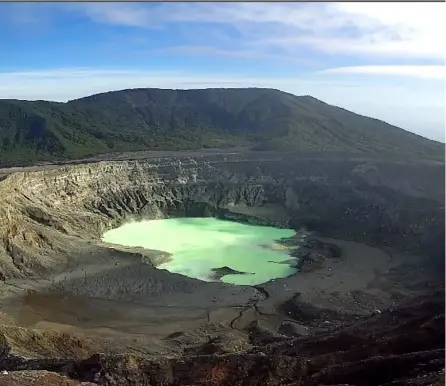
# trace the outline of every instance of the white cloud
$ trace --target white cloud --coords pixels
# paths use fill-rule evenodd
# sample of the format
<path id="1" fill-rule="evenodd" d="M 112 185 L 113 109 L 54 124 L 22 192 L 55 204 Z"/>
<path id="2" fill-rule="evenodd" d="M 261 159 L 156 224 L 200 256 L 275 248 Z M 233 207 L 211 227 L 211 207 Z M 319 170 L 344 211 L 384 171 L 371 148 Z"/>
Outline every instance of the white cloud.
<path id="1" fill-rule="evenodd" d="M 335 5 L 341 12 L 351 16 L 356 21 L 359 28 L 362 32 L 362 36 L 354 41 L 345 40 L 346 50 L 393 56 L 404 55 L 427 58 L 445 59 L 444 42 L 444 37 L 446 30 L 444 21 L 446 14 L 446 9 L 443 3 L 423 3 L 340 3 Z M 363 22 L 367 18 L 370 22 L 369 27 Z M 332 44 L 328 40 L 327 45 Z M 349 43 L 352 43 L 350 48 Z"/>
<path id="2" fill-rule="evenodd" d="M 158 26 L 171 22 L 179 23 L 208 23 L 210 28 L 220 25 L 232 25 L 242 34 L 234 43 L 254 44 L 258 49 L 267 47 L 280 48 L 297 52 L 300 46 L 305 45 L 322 52 L 333 54 L 346 54 L 433 59 L 445 59 L 444 38 L 446 30 L 444 20 L 446 7 L 440 3 L 274 3 L 162 3 L 146 7 L 140 3 L 78 3 L 75 8 L 96 21 L 123 25 L 138 26 L 144 28 Z"/>
<path id="3" fill-rule="evenodd" d="M 375 3 L 318 3 L 282 3 L 278 2 L 262 3 L 244 2 L 222 3 L 215 2 L 201 3 L 172 2 L 154 3 L 113 2 L 95 3 L 86 2 L 74 3 L 61 2 L 53 4 L 19 4 L 9 7 L 16 12 L 9 12 L 7 18 L 20 20 L 24 23 L 32 16 L 33 21 L 38 16 L 42 16 L 44 24 L 48 22 L 50 8 L 54 9 L 53 17 L 57 18 L 60 12 L 74 12 L 95 22 L 143 28 L 158 28 L 172 23 L 192 25 L 205 23 L 209 31 L 228 24 L 238 30 L 240 36 L 231 39 L 233 44 L 251 45 L 257 49 L 278 48 L 297 53 L 302 44 L 323 53 L 396 58 L 416 58 L 436 60 L 445 59 L 444 45 L 446 6 L 442 3 L 419 2 L 415 3 L 393 3 L 389 2 Z M 204 44 L 192 39 L 186 45 L 199 45 Z M 215 41 L 216 46 L 221 42 Z"/>
<path id="4" fill-rule="evenodd" d="M 83 11 L 87 16 L 95 21 L 121 25 L 143 27 L 149 27 L 150 14 L 142 4 L 136 3 L 115 3 L 111 2 L 107 3 L 86 3 L 70 4 L 70 8 L 79 9 Z"/>
<path id="5" fill-rule="evenodd" d="M 357 66 L 333 68 L 321 71 L 318 73 L 325 74 L 353 74 L 376 75 L 405 76 L 426 79 L 446 79 L 446 66 L 430 65 L 422 65 L 418 66 L 410 65 L 369 65 L 367 66 Z"/>

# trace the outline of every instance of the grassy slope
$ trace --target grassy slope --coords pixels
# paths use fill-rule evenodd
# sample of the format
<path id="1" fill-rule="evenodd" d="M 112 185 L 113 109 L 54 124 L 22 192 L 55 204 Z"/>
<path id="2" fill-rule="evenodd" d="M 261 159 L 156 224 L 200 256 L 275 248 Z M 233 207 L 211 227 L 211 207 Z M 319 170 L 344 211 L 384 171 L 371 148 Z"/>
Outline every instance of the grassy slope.
<path id="1" fill-rule="evenodd" d="M 109 152 L 154 149 L 190 149 L 219 147 L 248 146 L 258 150 L 317 150 L 396 154 L 438 159 L 444 159 L 444 145 L 424 138 L 378 120 L 358 115 L 307 96 L 297 97 L 274 89 L 244 89 L 167 90 L 155 89 L 136 89 L 104 93 L 64 103 L 58 103 L 41 101 L 0 100 L 0 165 L 20 165 L 44 160 L 73 159 Z"/>

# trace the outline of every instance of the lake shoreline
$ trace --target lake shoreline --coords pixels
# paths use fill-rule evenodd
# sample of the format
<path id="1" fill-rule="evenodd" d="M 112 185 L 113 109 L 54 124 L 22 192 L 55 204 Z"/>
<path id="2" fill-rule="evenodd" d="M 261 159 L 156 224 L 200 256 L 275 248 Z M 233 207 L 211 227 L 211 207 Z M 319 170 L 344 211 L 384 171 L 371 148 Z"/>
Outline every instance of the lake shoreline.
<path id="1" fill-rule="evenodd" d="M 298 232 L 288 229 L 251 225 L 207 217 L 205 218 L 181 218 L 150 220 L 128 223 L 107 232 L 103 235 L 103 241 L 128 247 L 138 247 L 162 251 L 169 255 L 169 259 L 156 267 L 160 269 L 205 281 L 219 281 L 230 284 L 241 285 L 255 285 L 262 284 L 274 279 L 286 277 L 295 274 L 297 270 L 295 265 L 275 264 L 292 258 L 292 253 L 297 250 L 296 243 L 303 238 Z M 247 272 L 251 275 L 241 275 L 237 273 L 230 273 L 216 277 L 214 270 L 225 267 L 236 272 Z"/>

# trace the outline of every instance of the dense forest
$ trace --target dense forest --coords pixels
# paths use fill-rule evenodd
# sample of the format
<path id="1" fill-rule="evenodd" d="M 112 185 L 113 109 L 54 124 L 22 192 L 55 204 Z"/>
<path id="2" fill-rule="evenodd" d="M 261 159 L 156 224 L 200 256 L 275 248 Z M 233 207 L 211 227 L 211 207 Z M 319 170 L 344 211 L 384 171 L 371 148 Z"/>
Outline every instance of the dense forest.
<path id="1" fill-rule="evenodd" d="M 192 90 L 136 89 L 103 93 L 63 103 L 42 101 L 0 100 L 0 166 L 24 165 L 44 161 L 75 159 L 106 153 L 155 149 L 159 150 L 246 147 L 256 150 L 311 151 L 342 151 L 366 153 L 399 154 L 434 159 L 444 159 L 444 144 L 427 139 L 376 119 L 369 118 L 325 103 L 309 96 L 298 96 L 272 89 L 247 88 L 243 89 L 210 89 Z"/>

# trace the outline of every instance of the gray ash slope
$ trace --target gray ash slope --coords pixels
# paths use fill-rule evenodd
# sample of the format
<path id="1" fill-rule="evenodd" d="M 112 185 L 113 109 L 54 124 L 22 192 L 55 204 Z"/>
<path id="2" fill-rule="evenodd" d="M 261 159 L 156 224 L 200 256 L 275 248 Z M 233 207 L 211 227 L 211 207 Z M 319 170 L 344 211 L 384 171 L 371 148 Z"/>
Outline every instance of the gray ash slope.
<path id="1" fill-rule="evenodd" d="M 42 101 L 0 100 L 0 166 L 32 164 L 38 161 L 48 161 L 74 159 L 114 152 L 148 150 L 178 150 L 187 149 L 243 147 L 258 150 L 285 151 L 347 151 L 360 153 L 395 154 L 434 159 L 444 160 L 444 145 L 427 139 L 376 119 L 369 118 L 323 102 L 309 96 L 297 96 L 276 90 L 256 88 L 240 89 L 166 90 L 145 88 L 109 92 L 62 103 Z"/>

